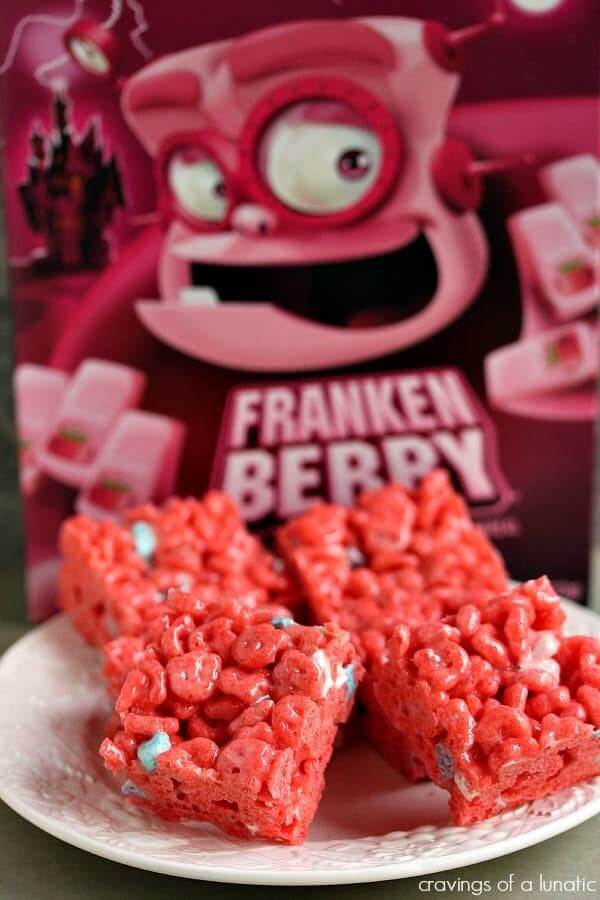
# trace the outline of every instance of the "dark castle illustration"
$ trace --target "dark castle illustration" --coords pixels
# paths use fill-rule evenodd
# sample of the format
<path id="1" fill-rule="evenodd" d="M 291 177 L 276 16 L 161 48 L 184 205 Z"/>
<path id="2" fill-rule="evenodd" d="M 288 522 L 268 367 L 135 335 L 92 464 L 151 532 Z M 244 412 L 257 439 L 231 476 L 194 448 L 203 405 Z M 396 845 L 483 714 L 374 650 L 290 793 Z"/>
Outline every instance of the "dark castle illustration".
<path id="1" fill-rule="evenodd" d="M 52 109 L 55 128 L 53 135 L 48 135 L 36 124 L 29 138 L 32 152 L 28 164 L 28 179 L 18 187 L 31 229 L 45 237 L 46 252 L 43 258 L 44 265 L 54 268 L 101 268 L 108 260 L 110 247 L 105 233 L 112 220 L 116 209 L 124 206 L 122 184 L 115 155 L 105 160 L 103 146 L 97 135 L 95 120 L 90 120 L 82 133 L 76 134 L 70 122 L 69 106 L 65 98 L 57 95 L 53 100 Z"/>

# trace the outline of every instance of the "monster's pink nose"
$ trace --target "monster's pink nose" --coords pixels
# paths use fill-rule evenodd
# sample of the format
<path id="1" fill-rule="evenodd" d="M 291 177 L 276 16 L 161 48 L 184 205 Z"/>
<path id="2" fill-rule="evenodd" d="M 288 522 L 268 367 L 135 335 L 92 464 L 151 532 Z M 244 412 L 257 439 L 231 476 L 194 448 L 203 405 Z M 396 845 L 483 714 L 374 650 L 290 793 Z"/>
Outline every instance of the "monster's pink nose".
<path id="1" fill-rule="evenodd" d="M 276 230 L 277 224 L 277 218 L 275 214 L 266 208 L 259 205 L 243 203 L 237 206 L 232 213 L 231 220 L 232 227 L 237 231 L 243 234 L 258 236 L 267 236 L 271 234 Z"/>

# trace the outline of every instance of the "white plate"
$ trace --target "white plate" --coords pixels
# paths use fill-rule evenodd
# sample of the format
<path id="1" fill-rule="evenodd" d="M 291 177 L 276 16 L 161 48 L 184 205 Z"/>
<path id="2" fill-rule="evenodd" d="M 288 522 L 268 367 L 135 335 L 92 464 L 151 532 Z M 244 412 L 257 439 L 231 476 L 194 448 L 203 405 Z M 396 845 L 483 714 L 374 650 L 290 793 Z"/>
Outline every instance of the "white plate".
<path id="1" fill-rule="evenodd" d="M 309 885 L 366 882 L 423 875 L 491 859 L 532 845 L 570 829 L 600 812 L 600 778 L 504 814 L 468 829 L 449 826 L 446 793 L 429 783 L 410 786 L 365 744 L 339 751 L 328 771 L 326 792 L 305 846 L 289 847 L 231 839 L 210 827 L 166 823 L 125 804 L 116 785 L 104 770 L 97 754 L 100 733 L 109 709 L 98 674 L 98 654 L 86 646 L 61 615 L 28 634 L 8 651 L 0 664 L 0 797 L 19 814 L 49 833 L 88 852 L 136 867 L 178 876 L 224 882 L 277 885 Z M 569 630 L 600 634 L 600 616 L 569 604 Z"/>

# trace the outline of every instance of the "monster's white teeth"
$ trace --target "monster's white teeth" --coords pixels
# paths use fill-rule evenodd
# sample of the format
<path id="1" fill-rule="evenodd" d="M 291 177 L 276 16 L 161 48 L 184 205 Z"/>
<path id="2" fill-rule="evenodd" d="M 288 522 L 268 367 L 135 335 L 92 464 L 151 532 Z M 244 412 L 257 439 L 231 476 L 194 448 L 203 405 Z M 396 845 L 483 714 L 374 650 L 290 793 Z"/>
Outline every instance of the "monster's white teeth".
<path id="1" fill-rule="evenodd" d="M 179 295 L 179 301 L 182 305 L 193 306 L 214 306 L 218 304 L 220 299 L 216 291 L 210 287 L 207 286 L 203 287 L 187 287 L 180 290 Z"/>

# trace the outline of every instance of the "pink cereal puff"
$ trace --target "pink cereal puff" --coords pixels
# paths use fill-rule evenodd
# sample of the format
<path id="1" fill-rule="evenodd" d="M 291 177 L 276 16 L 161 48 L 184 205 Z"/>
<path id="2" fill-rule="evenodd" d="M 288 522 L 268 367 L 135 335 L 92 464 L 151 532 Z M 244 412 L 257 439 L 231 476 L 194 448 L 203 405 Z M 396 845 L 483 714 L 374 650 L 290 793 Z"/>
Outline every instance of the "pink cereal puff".
<path id="1" fill-rule="evenodd" d="M 449 640 L 441 643 L 432 648 L 424 648 L 417 650 L 413 658 L 419 673 L 419 677 L 425 678 L 435 689 L 448 690 L 455 686 L 459 681 L 469 664 L 468 654 L 457 644 Z"/>
<path id="2" fill-rule="evenodd" d="M 215 654 L 207 653 L 202 650 L 195 650 L 181 656 L 169 659 L 166 665 L 166 675 L 170 691 L 181 700 L 195 704 L 207 700 L 213 693 L 216 687 L 221 668 L 221 658 Z"/>
<path id="3" fill-rule="evenodd" d="M 600 689 L 587 684 L 582 684 L 577 691 L 577 699 L 586 711 L 588 717 L 595 727 L 600 728 Z"/>
<path id="4" fill-rule="evenodd" d="M 219 676 L 218 683 L 219 688 L 223 693 L 238 698 L 246 705 L 252 704 L 268 695 L 270 685 L 268 674 L 264 671 L 248 671 L 238 666 L 231 666 L 224 669 Z"/>
<path id="5" fill-rule="evenodd" d="M 237 729 L 244 727 L 252 727 L 267 720 L 271 719 L 275 703 L 268 696 L 252 704 L 251 706 L 245 708 L 240 715 L 229 723 L 229 730 L 230 734 L 234 734 Z"/>
<path id="6" fill-rule="evenodd" d="M 237 638 L 231 649 L 231 653 L 235 661 L 246 668 L 261 669 L 265 666 L 273 663 L 280 652 L 290 644 L 290 636 L 283 630 L 274 629 L 270 624 L 265 623 L 246 628 Z"/>
<path id="7" fill-rule="evenodd" d="M 517 682 L 505 688 L 502 697 L 502 702 L 506 705 L 517 709 L 521 711 L 525 711 L 529 693 L 527 687 L 523 684 Z"/>
<path id="8" fill-rule="evenodd" d="M 321 720 L 320 709 L 317 703 L 309 697 L 299 694 L 291 694 L 278 700 L 273 709 L 271 718 L 273 731 L 277 738 L 283 745 L 288 746 L 298 753 L 306 754 L 312 746 L 316 746 L 319 742 L 319 731 Z"/>
<path id="9" fill-rule="evenodd" d="M 273 687 L 275 699 L 291 694 L 299 693 L 314 699 L 318 699 L 322 696 L 325 689 L 324 676 L 313 656 L 308 656 L 299 650 L 292 648 L 285 652 L 273 671 Z"/>
<path id="10" fill-rule="evenodd" d="M 204 703 L 203 708 L 203 713 L 209 720 L 228 723 L 238 718 L 242 713 L 246 707 L 245 702 L 239 697 L 218 692 Z"/>
<path id="11" fill-rule="evenodd" d="M 507 668 L 511 662 L 506 648 L 502 642 L 498 637 L 496 629 L 490 624 L 480 625 L 470 637 L 471 644 L 474 650 L 494 667 L 501 669 Z"/>
<path id="12" fill-rule="evenodd" d="M 513 707 L 507 707 L 502 704 L 484 714 L 477 724 L 475 730 L 475 739 L 485 753 L 488 753 L 499 744 L 508 739 L 524 740 L 531 737 L 532 729 L 529 717 L 519 710 Z"/>
<path id="13" fill-rule="evenodd" d="M 236 730 L 235 735 L 236 739 L 256 739 L 274 745 L 275 743 L 275 738 L 273 730 L 270 725 L 264 722 L 259 722 L 254 725 L 245 727 L 241 727 Z"/>

